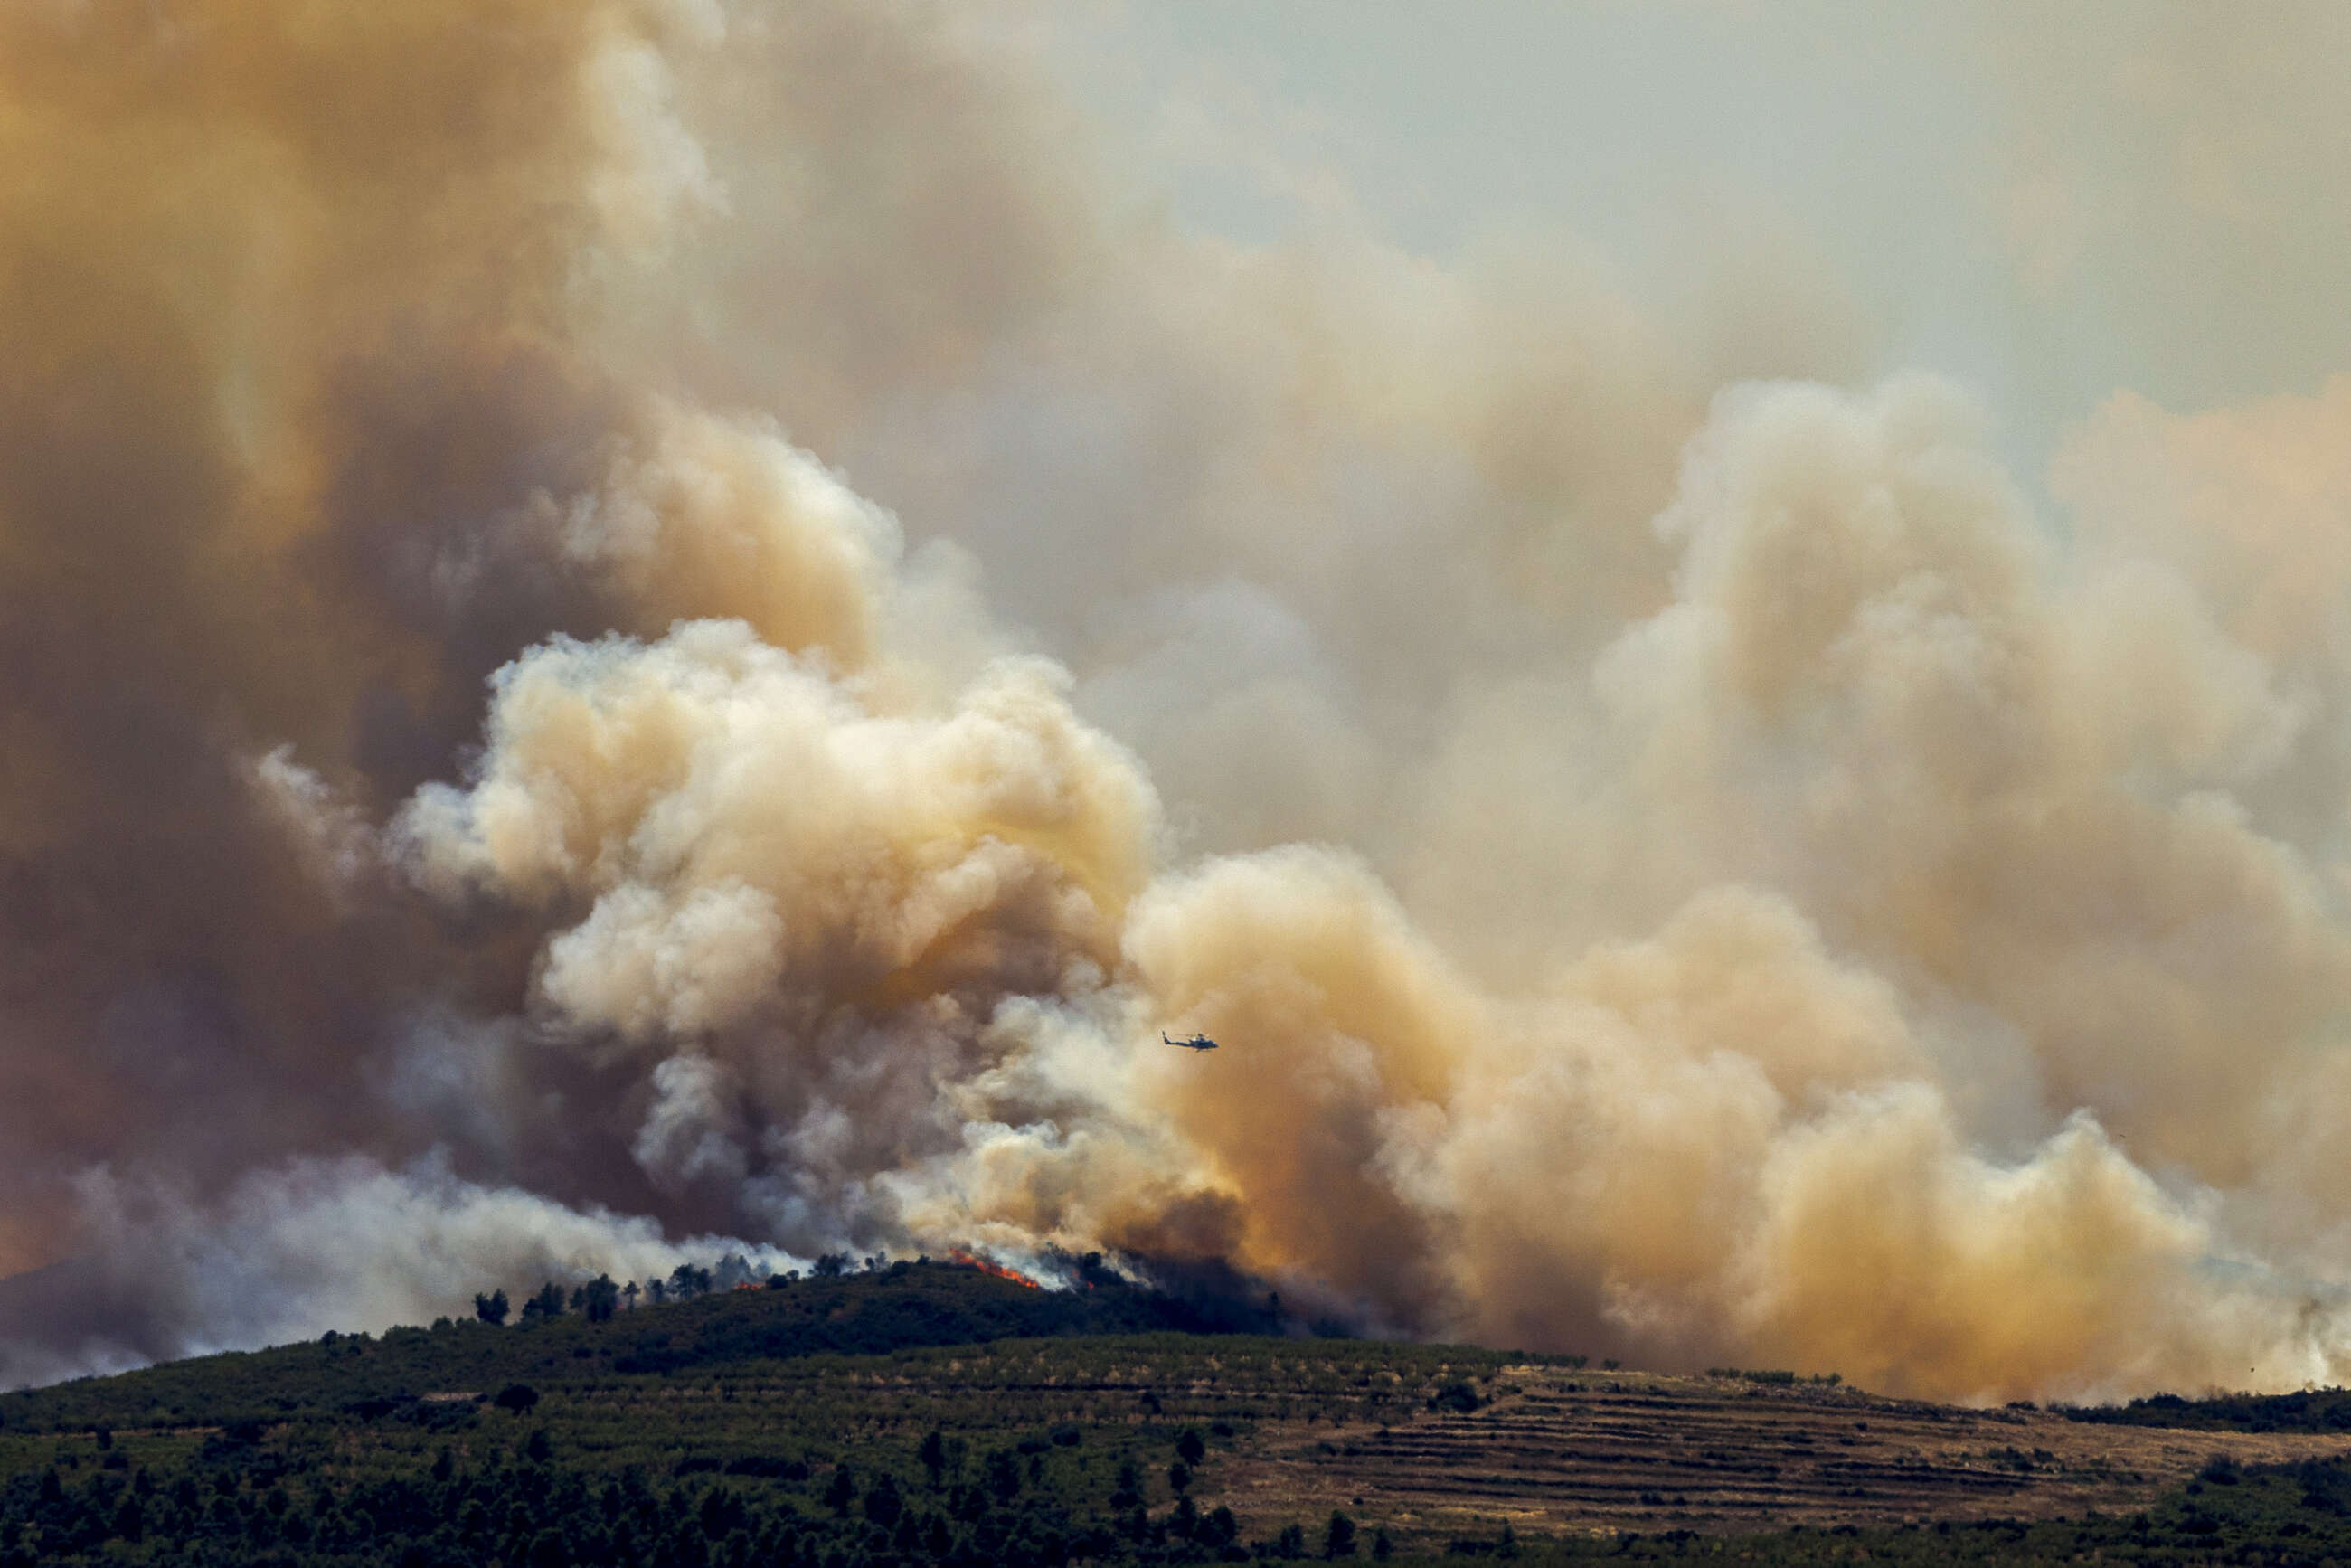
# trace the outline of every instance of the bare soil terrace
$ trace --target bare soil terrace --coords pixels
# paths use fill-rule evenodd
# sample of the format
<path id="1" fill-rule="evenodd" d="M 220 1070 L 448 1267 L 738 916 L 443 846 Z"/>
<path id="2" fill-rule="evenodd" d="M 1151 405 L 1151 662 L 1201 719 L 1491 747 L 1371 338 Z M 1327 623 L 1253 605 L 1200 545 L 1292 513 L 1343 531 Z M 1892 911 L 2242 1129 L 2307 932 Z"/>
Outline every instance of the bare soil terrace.
<path id="1" fill-rule="evenodd" d="M 2250 1465 L 2344 1455 L 2351 1437 L 2302 1434 L 2253 1435 L 2080 1424 L 2043 1411 L 1969 1409 L 1886 1398 L 1843 1387 L 1766 1385 L 1736 1379 L 1511 1366 L 1484 1386 L 1492 1402 L 1470 1413 L 1418 1412 L 1401 1424 L 1270 1422 L 1217 1469 L 1201 1505 L 1228 1504 L 1249 1520 L 1321 1521 L 1335 1509 L 1416 1544 L 1492 1531 L 1503 1520 L 1523 1533 L 1697 1531 L 1708 1533 L 1999 1518 L 2025 1520 L 2135 1511 L 2221 1453 Z"/>

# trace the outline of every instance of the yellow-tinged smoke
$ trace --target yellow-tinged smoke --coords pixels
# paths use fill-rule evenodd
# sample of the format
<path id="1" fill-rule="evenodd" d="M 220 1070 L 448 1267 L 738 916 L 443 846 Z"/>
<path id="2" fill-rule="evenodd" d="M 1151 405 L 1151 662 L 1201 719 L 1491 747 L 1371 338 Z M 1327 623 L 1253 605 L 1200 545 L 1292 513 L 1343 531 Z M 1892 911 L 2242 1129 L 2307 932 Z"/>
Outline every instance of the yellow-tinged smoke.
<path id="1" fill-rule="evenodd" d="M 1439 267 L 1335 230 L 1257 252 L 1186 238 L 1116 202 L 1009 47 L 920 6 L 572 3 L 353 7 L 89 2 L 0 16 L 0 1172 L 12 1186 L 5 1261 L 78 1269 L 99 1292 L 5 1286 L 18 1376 L 423 1312 L 515 1271 L 653 1269 L 720 1234 L 790 1251 L 981 1244 L 1226 1261 L 1354 1324 L 1692 1364 L 1780 1363 L 1969 1399 L 2339 1377 L 2351 1228 L 2339 1194 L 2346 942 L 2341 517 L 2351 405 L 2341 393 L 2186 419 L 2119 397 L 2061 456 L 2062 536 L 2032 516 L 1965 396 L 1939 382 L 1710 383 L 1713 368 L 1593 279 L 1525 246 Z M 778 423 L 840 464 L 879 472 L 927 544 Z M 1162 1029 L 1214 1034 L 1212 1056 L 1166 1051 Z"/>

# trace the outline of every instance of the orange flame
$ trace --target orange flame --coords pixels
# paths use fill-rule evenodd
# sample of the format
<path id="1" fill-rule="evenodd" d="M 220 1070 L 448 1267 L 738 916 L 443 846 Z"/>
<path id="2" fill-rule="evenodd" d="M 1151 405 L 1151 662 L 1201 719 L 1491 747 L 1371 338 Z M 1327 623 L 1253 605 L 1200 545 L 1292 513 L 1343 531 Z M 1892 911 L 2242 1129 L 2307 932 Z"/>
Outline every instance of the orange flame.
<path id="1" fill-rule="evenodd" d="M 1040 1281 L 959 1248 L 949 1251 L 948 1261 L 956 1266 L 971 1268 L 989 1275 L 1031 1289 L 1043 1289 Z"/>

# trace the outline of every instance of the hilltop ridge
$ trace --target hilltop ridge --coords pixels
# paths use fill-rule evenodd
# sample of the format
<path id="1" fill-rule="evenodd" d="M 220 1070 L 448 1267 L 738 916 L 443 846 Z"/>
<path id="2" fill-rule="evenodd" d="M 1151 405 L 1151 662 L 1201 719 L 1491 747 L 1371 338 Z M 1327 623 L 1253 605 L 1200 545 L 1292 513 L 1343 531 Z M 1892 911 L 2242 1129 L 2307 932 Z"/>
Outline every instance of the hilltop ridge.
<path id="1" fill-rule="evenodd" d="M 68 1430 L 94 1426 L 267 1420 L 419 1400 L 433 1393 L 488 1389 L 519 1381 L 560 1382 L 603 1375 L 654 1375 L 816 1354 L 870 1355 L 928 1346 L 984 1343 L 1002 1339 L 1165 1333 L 1280 1333 L 1277 1313 L 1224 1296 L 1189 1299 L 1089 1268 L 1075 1289 L 1044 1289 L 975 1267 L 925 1260 L 895 1262 L 867 1271 L 768 1282 L 618 1312 L 602 1322 L 571 1312 L 500 1328 L 472 1319 L 387 1330 L 380 1335 L 330 1332 L 316 1341 L 179 1360 L 122 1374 L 0 1395 L 0 1430 Z"/>

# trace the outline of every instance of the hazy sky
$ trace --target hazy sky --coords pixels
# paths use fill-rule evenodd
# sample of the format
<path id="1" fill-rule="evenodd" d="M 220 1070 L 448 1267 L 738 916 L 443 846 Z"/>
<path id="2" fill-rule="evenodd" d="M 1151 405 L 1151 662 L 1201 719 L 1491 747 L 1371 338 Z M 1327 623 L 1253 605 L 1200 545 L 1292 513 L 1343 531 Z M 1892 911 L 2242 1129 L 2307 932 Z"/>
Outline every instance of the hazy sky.
<path id="1" fill-rule="evenodd" d="M 1954 375 L 1993 405 L 2006 448 L 2037 472 L 2064 425 L 2126 387 L 2180 412 L 2272 392 L 2307 393 L 2351 360 L 2351 318 L 2333 257 L 2351 243 L 2351 115 L 2337 87 L 2351 49 L 2351 13 L 2328 5 L 2264 6 L 2250 29 L 2220 6 L 1971 5 L 1493 0 L 1465 5 L 1302 0 L 1278 5 L 1203 1 L 1061 11 L 1054 56 L 1072 91 L 1123 138 L 1185 225 L 1262 241 L 1318 222 L 1358 222 L 1401 246 L 1443 257 L 1494 231 L 1530 230 L 1594 249 L 1624 287 L 1670 309 L 1703 314 L 1757 265 L 1802 268 L 1845 328 L 1865 377 L 1913 367 Z"/>

